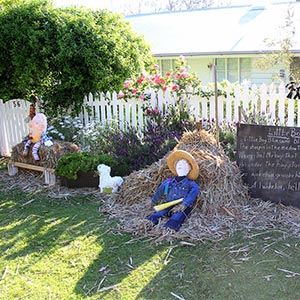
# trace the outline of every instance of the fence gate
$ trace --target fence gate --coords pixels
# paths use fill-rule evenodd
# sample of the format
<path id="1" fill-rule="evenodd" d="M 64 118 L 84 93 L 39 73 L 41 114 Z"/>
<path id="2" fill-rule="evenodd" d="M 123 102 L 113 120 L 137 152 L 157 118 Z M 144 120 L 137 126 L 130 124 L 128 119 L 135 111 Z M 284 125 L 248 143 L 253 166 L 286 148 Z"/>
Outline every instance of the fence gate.
<path id="1" fill-rule="evenodd" d="M 11 100 L 4 103 L 0 98 L 0 155 L 5 156 L 10 156 L 12 147 L 21 142 L 26 135 L 28 135 L 29 129 L 29 124 L 26 120 L 26 118 L 29 114 L 30 102 L 24 100 L 18 99 Z"/>

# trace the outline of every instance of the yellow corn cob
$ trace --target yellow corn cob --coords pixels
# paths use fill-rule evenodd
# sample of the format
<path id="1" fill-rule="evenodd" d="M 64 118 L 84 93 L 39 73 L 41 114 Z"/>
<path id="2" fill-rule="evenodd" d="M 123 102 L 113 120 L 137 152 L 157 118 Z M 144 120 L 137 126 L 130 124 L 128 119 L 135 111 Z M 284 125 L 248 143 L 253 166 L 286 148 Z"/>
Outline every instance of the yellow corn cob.
<path id="1" fill-rule="evenodd" d="M 177 204 L 182 202 L 183 200 L 183 198 L 182 198 L 168 202 L 165 202 L 165 203 L 154 206 L 154 210 L 157 212 L 167 208 L 171 206 L 173 206 Z"/>

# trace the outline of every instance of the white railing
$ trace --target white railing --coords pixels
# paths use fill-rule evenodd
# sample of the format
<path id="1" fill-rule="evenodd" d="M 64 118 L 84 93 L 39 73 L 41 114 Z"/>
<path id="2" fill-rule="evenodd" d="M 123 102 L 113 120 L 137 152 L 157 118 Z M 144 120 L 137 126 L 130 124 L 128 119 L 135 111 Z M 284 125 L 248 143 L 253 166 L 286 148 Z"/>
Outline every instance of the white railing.
<path id="1" fill-rule="evenodd" d="M 298 105 L 297 100 L 285 98 L 287 92 L 283 83 L 278 86 L 272 84 L 268 86 L 264 85 L 258 87 L 254 85 L 250 86 L 244 85 L 236 85 L 233 92 L 230 87 L 226 91 L 226 95 L 218 96 L 218 119 L 220 123 L 224 121 L 229 122 L 237 122 L 239 119 L 239 107 L 242 107 L 247 112 L 255 110 L 257 115 L 268 114 L 270 118 L 269 124 L 275 124 L 275 119 L 278 125 L 291 126 L 295 126 L 300 127 L 300 105 Z M 117 92 L 102 94 L 104 93 L 90 94 L 85 98 L 82 110 L 79 116 L 85 125 L 93 121 L 105 123 L 117 122 L 122 130 L 130 125 L 139 129 L 144 126 L 144 112 L 143 105 L 151 106 L 153 108 L 157 108 L 164 113 L 166 113 L 171 104 L 175 104 L 176 100 L 169 91 L 165 94 L 161 91 L 157 95 L 152 91 L 151 98 L 149 104 L 139 99 L 131 99 L 127 102 L 117 98 Z M 29 113 L 29 109 L 30 103 L 22 100 L 11 100 L 5 103 L 0 100 L 0 155 L 10 155 L 11 147 L 23 140 L 21 139 L 28 134 L 28 124 L 25 119 Z M 194 116 L 196 121 L 205 119 L 210 120 L 215 119 L 215 97 L 203 98 L 193 95 L 190 99 L 186 100 L 189 107 L 190 111 Z"/>

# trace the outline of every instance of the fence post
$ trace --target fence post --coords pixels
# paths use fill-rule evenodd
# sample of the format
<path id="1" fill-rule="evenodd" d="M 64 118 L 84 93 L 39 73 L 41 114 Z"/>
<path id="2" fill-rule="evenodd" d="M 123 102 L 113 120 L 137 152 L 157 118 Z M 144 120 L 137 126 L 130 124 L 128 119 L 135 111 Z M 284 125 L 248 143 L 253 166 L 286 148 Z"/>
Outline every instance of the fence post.
<path id="1" fill-rule="evenodd" d="M 286 97 L 285 92 L 285 86 L 282 84 L 281 86 L 280 84 L 278 97 L 279 99 L 278 116 L 278 117 L 280 121 L 280 125 L 285 125 L 285 101 Z"/>
<path id="2" fill-rule="evenodd" d="M 8 142 L 6 132 L 6 125 L 5 114 L 6 114 L 4 110 L 5 110 L 4 104 L 2 99 L 0 99 L 0 137 L 0 155 L 3 156 L 8 152 Z"/>
<path id="3" fill-rule="evenodd" d="M 217 79 L 217 68 L 215 63 L 214 65 L 214 91 L 215 97 L 214 95 L 215 101 L 215 113 L 216 131 L 216 136 L 217 146 L 219 143 L 219 115 L 218 100 L 218 96 Z"/>

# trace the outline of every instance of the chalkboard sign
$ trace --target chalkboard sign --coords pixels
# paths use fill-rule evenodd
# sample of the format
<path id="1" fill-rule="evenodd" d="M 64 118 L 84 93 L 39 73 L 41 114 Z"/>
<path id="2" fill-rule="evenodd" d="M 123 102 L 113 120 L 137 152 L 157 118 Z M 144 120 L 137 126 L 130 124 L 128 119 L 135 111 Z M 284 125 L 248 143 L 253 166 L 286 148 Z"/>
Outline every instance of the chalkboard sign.
<path id="1" fill-rule="evenodd" d="M 237 162 L 243 174 L 244 180 L 249 186 L 251 197 L 260 198 L 267 201 L 300 207 L 300 128 L 243 124 L 239 124 L 237 130 Z"/>

